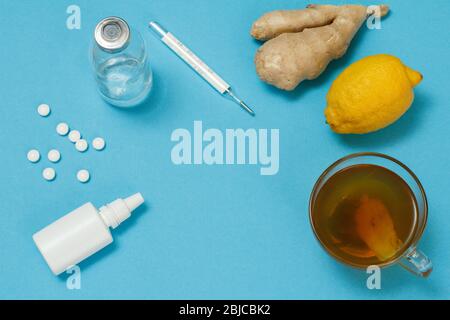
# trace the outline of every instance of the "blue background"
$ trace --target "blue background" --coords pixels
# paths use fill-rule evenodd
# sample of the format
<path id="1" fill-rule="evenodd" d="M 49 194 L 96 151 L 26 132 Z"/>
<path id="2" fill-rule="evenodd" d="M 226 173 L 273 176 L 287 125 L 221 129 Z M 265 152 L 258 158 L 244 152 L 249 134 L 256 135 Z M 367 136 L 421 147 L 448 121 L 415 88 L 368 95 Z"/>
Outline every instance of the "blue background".
<path id="1" fill-rule="evenodd" d="M 0 136 L 2 180 L 0 187 L 0 298 L 214 298 L 321 299 L 450 298 L 449 152 L 450 144 L 448 71 L 450 67 L 448 24 L 450 5 L 448 1 L 388 1 L 393 13 L 382 23 L 383 30 L 361 29 L 345 57 L 332 63 L 320 79 L 303 83 L 292 93 L 279 91 L 259 81 L 254 69 L 253 58 L 259 44 L 248 35 L 252 22 L 265 12 L 275 9 L 305 7 L 306 1 L 273 0 L 217 1 L 161 1 L 10 1 L 0 0 L 1 51 L 1 115 Z M 357 151 L 378 151 L 394 156 L 412 168 L 420 178 L 427 192 L 430 208 L 429 222 L 419 247 L 433 259 L 435 268 L 429 280 L 416 278 L 397 265 L 382 271 L 382 290 L 368 290 L 365 285 L 367 274 L 336 263 L 319 246 L 310 228 L 307 211 L 309 194 L 316 179 L 327 166 L 340 157 Z M 416 88 L 416 99 L 412 107 L 397 123 L 382 131 L 362 136 L 338 136 L 324 122 L 325 95 L 332 81 L 349 64 L 365 56 L 378 53 L 389 53 L 398 56 L 408 65 L 422 72 L 425 80 Z M 82 264 L 82 290 L 67 290 L 65 283 L 67 276 L 54 277 L 32 242 L 32 234 L 57 218 L 89 200 L 98 206 L 138 191 L 142 192 L 147 204 L 118 229 L 114 230 L 115 243 Z M 100 19 L 110 15 L 119 15 L 140 30 L 148 44 L 154 76 L 154 89 L 148 104 L 133 110 L 121 110 L 105 104 L 97 93 L 88 57 L 93 28 Z M 194 120 L 202 120 L 204 128 L 280 128 L 280 170 L 276 176 L 260 176 L 258 166 L 175 166 L 171 161 L 171 132 L 178 127 L 192 129 Z M 236 88 L 239 94 L 255 109 L 257 117 L 250 117 L 226 99 L 222 99 L 151 34 L 145 25 L 152 19 L 159 21 L 187 44 Z M 104 152 L 78 153 L 69 141 L 55 134 L 55 125 L 64 120 L 90 139 L 98 135 L 105 137 L 108 145 Z M 54 166 L 58 175 L 52 184 L 42 180 L 41 171 L 48 163 L 45 152 L 54 147 L 62 152 L 62 161 Z M 68 30 L 66 9 L 71 3 L 81 6 L 82 30 Z M 75 179 L 75 172 L 81 168 L 89 168 L 93 179 L 84 186 Z M 44 158 L 37 164 L 28 163 L 25 153 L 31 148 L 39 148 Z M 38 117 L 36 106 L 44 102 L 50 104 L 53 113 L 47 118 Z"/>

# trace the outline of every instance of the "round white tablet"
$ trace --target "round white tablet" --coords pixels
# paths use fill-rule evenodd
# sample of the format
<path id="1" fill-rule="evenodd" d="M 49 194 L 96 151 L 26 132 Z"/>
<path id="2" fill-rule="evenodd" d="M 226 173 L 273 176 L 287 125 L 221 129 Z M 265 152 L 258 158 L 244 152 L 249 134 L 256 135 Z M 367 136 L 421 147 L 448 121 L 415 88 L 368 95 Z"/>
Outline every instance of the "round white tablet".
<path id="1" fill-rule="evenodd" d="M 81 133 L 77 130 L 72 130 L 69 132 L 69 136 L 68 136 L 70 141 L 74 143 L 76 143 L 79 139 L 80 141 L 81 135 Z"/>
<path id="2" fill-rule="evenodd" d="M 90 177 L 90 175 L 89 171 L 85 169 L 82 169 L 77 172 L 77 178 L 81 183 L 85 183 L 89 181 Z"/>
<path id="3" fill-rule="evenodd" d="M 58 162 L 61 158 L 61 155 L 59 151 L 55 149 L 53 149 L 49 151 L 47 157 L 48 155 L 48 160 L 54 163 Z"/>
<path id="4" fill-rule="evenodd" d="M 30 162 L 35 163 L 39 161 L 40 159 L 40 154 L 38 150 L 34 149 L 30 150 L 29 150 L 27 154 L 27 158 Z"/>
<path id="5" fill-rule="evenodd" d="M 45 168 L 42 173 L 43 178 L 48 181 L 50 181 L 54 180 L 56 176 L 56 172 L 55 171 L 53 168 Z"/>
<path id="6" fill-rule="evenodd" d="M 95 150 L 101 151 L 102 150 L 105 148 L 105 141 L 104 139 L 100 137 L 96 137 L 92 142 L 92 144 Z"/>
<path id="7" fill-rule="evenodd" d="M 40 104 L 37 109 L 38 114 L 43 117 L 47 117 L 50 113 L 50 108 L 48 104 Z"/>
<path id="8" fill-rule="evenodd" d="M 80 152 L 83 152 L 87 150 L 88 148 L 88 144 L 86 140 L 84 139 L 79 139 L 81 140 L 76 141 L 75 145 L 76 149 Z"/>
<path id="9" fill-rule="evenodd" d="M 67 135 L 69 131 L 69 127 L 67 123 L 63 122 L 62 122 L 58 124 L 56 128 L 56 132 L 60 135 L 63 136 Z"/>

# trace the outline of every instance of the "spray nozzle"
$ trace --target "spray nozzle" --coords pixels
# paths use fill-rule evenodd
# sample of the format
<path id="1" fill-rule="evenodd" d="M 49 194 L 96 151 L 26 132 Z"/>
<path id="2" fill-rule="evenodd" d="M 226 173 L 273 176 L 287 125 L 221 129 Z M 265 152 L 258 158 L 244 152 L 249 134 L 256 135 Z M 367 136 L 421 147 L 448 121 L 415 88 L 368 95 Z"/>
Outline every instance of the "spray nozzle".
<path id="1" fill-rule="evenodd" d="M 131 216 L 131 212 L 141 205 L 145 201 L 141 193 L 136 193 L 124 199 L 118 199 L 100 208 L 99 212 L 104 221 L 109 227 L 116 228 L 121 223 Z"/>

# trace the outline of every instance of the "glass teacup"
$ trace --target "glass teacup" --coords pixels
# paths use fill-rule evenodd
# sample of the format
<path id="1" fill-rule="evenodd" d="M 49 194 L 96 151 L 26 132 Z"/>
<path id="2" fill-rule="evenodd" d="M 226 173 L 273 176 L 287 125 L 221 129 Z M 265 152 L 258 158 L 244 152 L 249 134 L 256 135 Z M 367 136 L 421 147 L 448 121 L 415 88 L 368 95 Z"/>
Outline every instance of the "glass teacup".
<path id="1" fill-rule="evenodd" d="M 348 265 L 359 268 L 366 268 L 370 265 L 362 258 L 353 260 L 345 253 L 335 249 L 331 243 L 324 235 L 323 224 L 327 224 L 327 219 L 332 219 L 335 210 L 332 206 L 328 206 L 328 211 L 324 211 L 330 216 L 319 216 L 318 197 L 322 197 L 321 193 L 322 189 L 328 188 L 328 194 L 335 192 L 329 186 L 330 181 L 346 170 L 359 167 L 386 169 L 385 171 L 402 181 L 414 199 L 414 216 L 408 236 L 397 247 L 395 253 L 388 258 L 369 264 L 384 267 L 398 263 L 406 269 L 419 276 L 426 277 L 432 272 L 432 264 L 430 259 L 416 247 L 422 235 L 426 225 L 428 210 L 425 192 L 420 182 L 414 173 L 406 165 L 391 157 L 383 154 L 366 152 L 349 155 L 337 161 L 324 171 L 317 181 L 311 193 L 309 208 L 310 220 L 315 236 L 327 252 L 336 259 Z M 373 218 L 383 222 L 389 227 L 375 229 L 379 232 L 388 232 L 392 234 L 395 226 L 390 217 L 384 217 L 376 210 L 384 210 L 382 206 L 376 203 L 369 210 Z M 349 204 L 347 210 L 359 210 L 358 205 Z M 367 240 L 363 238 L 369 247 L 373 243 L 373 236 Z M 354 232 L 353 238 L 362 233 Z M 354 223 L 352 215 L 349 224 Z M 334 243 L 342 244 L 339 239 Z M 350 229 L 345 223 L 344 229 Z M 367 223 L 373 222 L 366 219 Z M 397 196 L 391 193 L 391 197 Z M 387 239 L 382 239 L 385 243 Z M 375 252 L 377 247 L 375 242 Z"/>

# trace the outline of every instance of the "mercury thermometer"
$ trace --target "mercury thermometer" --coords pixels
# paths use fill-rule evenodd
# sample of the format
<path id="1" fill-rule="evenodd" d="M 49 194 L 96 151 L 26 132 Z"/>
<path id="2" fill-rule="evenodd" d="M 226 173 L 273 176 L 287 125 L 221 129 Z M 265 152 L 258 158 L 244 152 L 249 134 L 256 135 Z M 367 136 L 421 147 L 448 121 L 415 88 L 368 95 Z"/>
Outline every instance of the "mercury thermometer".
<path id="1" fill-rule="evenodd" d="M 153 21 L 149 23 L 149 27 L 157 34 L 161 41 L 165 44 L 179 57 L 215 89 L 222 95 L 227 95 L 251 115 L 255 115 L 254 111 L 232 91 L 231 86 L 217 74 L 213 70 L 172 34 L 168 32 L 160 25 L 156 22 Z"/>

